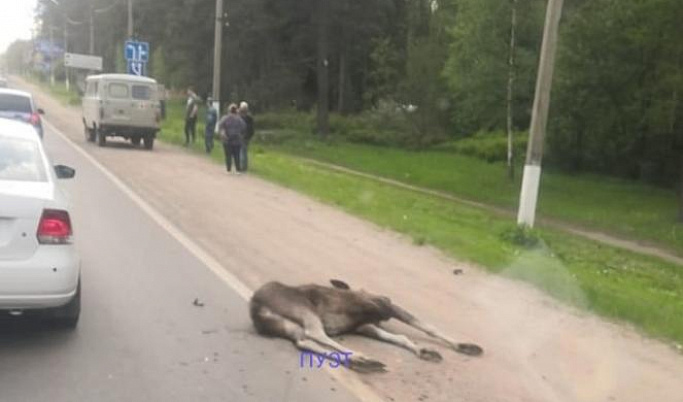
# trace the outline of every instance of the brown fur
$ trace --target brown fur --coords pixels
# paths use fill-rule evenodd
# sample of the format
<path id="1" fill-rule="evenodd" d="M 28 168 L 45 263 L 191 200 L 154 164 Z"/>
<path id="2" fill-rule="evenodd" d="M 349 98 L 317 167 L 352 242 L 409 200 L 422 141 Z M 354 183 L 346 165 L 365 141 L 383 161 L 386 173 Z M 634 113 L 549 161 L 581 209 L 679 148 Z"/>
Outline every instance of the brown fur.
<path id="1" fill-rule="evenodd" d="M 382 322 L 394 318 L 445 342 L 456 351 L 471 355 L 480 355 L 483 351 L 478 345 L 457 343 L 439 332 L 432 326 L 422 323 L 404 309 L 392 303 L 389 298 L 351 289 L 342 281 L 332 280 L 333 288 L 313 284 L 298 286 L 288 286 L 278 282 L 268 282 L 254 293 L 250 302 L 250 312 L 251 318 L 258 333 L 263 335 L 281 337 L 292 340 L 298 348 L 321 353 L 328 350 L 341 352 L 343 347 L 328 337 L 350 333 L 360 333 L 405 347 L 426 360 L 439 361 L 442 357 L 435 351 L 418 347 L 403 335 L 390 334 L 377 326 Z M 384 365 L 376 360 L 366 358 L 361 354 L 352 351 L 351 368 L 372 371 L 384 371 Z"/>

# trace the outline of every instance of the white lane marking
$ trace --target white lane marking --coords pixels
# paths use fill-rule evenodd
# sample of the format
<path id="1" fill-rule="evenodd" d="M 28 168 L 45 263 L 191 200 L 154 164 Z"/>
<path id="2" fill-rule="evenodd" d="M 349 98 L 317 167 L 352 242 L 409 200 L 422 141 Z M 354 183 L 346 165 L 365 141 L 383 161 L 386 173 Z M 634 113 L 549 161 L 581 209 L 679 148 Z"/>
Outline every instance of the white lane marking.
<path id="1" fill-rule="evenodd" d="M 165 230 L 217 276 L 247 302 L 253 293 L 247 286 L 204 250 L 138 195 L 128 186 L 80 146 L 50 123 L 44 119 L 43 123 L 60 137 L 77 152 L 92 164 L 136 204 L 154 221 Z M 383 402 L 384 400 L 358 378 L 347 374 L 343 371 L 325 366 L 326 371 L 335 379 L 363 402 Z"/>

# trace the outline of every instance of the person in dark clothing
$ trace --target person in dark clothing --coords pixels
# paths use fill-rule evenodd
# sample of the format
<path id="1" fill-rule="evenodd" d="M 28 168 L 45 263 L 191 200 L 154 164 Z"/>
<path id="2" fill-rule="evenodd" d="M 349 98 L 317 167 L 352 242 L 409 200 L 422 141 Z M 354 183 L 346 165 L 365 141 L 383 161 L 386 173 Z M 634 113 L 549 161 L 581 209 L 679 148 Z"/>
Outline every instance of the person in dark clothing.
<path id="1" fill-rule="evenodd" d="M 218 120 L 218 112 L 217 108 L 213 104 L 213 100 L 209 97 L 207 100 L 207 107 L 205 129 L 205 149 L 207 154 L 211 154 L 214 144 L 214 135 L 216 127 Z"/>
<path id="2" fill-rule="evenodd" d="M 243 145 L 241 149 L 241 154 L 240 154 L 242 170 L 244 172 L 248 169 L 248 150 L 249 144 L 254 134 L 254 122 L 253 118 L 249 112 L 249 105 L 244 101 L 240 103 L 239 113 L 246 125 L 246 132 Z"/>
<path id="3" fill-rule="evenodd" d="M 188 97 L 186 105 L 185 120 L 185 138 L 186 136 L 185 146 L 188 146 L 191 140 L 194 144 L 196 135 L 196 125 L 198 109 L 197 103 L 199 99 L 192 89 L 193 88 L 188 88 L 187 93 Z"/>
<path id="4" fill-rule="evenodd" d="M 238 115 L 238 108 L 236 104 L 231 104 L 228 109 L 228 115 L 224 116 L 219 123 L 219 128 L 221 132 L 221 138 L 224 147 L 226 167 L 228 172 L 231 172 L 232 161 L 234 158 L 236 174 L 240 174 L 242 170 L 240 162 L 240 154 L 246 132 L 246 125 L 242 118 Z"/>

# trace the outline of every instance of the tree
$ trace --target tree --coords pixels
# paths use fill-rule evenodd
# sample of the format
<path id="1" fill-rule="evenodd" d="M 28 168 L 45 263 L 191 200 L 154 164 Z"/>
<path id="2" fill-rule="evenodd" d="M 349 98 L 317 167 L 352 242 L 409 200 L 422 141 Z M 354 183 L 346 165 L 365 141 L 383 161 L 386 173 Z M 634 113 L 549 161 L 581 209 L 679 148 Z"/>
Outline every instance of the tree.
<path id="1" fill-rule="evenodd" d="M 318 94 L 317 113 L 317 132 L 321 137 L 325 137 L 329 132 L 329 43 L 328 36 L 330 27 L 329 16 L 328 0 L 317 0 L 318 6 L 316 15 L 317 35 L 317 90 Z"/>
<path id="2" fill-rule="evenodd" d="M 458 0 L 458 14 L 454 25 L 449 28 L 451 39 L 449 54 L 444 73 L 456 103 L 452 119 L 456 131 L 463 136 L 481 130 L 505 129 L 507 125 L 507 112 L 506 105 L 509 70 L 510 17 L 512 3 L 495 0 Z M 512 122 L 515 127 L 528 127 L 530 119 L 530 111 L 533 98 L 538 52 L 542 32 L 544 0 L 528 0 L 517 4 L 517 21 L 515 54 L 516 68 L 516 89 L 512 102 L 518 112 Z"/>

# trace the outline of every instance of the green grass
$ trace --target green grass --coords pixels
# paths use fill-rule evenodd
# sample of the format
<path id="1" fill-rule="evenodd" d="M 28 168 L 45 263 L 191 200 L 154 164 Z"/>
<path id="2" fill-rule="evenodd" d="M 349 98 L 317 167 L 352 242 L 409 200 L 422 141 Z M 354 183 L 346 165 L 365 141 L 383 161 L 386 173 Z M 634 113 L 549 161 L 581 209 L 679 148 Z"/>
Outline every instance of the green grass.
<path id="1" fill-rule="evenodd" d="M 33 83 L 40 86 L 45 89 L 62 103 L 66 105 L 81 105 L 81 99 L 73 86 L 67 92 L 65 84 L 63 81 L 56 81 L 54 86 L 49 82 L 42 81 L 38 78 L 31 75 L 22 77 Z"/>
<path id="2" fill-rule="evenodd" d="M 543 172 L 539 203 L 539 216 L 557 219 L 574 224 L 660 245 L 679 254 L 683 254 L 683 224 L 677 222 L 677 199 L 674 191 L 645 185 L 629 181 L 594 175 L 568 175 L 547 169 Z M 502 163 L 489 163 L 477 158 L 440 151 L 414 151 L 337 142 L 330 144 L 312 139 L 305 141 L 298 138 L 280 144 L 275 143 L 267 145 L 270 149 L 340 165 L 364 172 L 398 180 L 410 184 L 441 191 L 473 200 L 515 210 L 517 206 L 521 181 L 521 167 L 517 166 L 515 182 L 509 181 L 506 176 L 506 166 Z"/>
<path id="3" fill-rule="evenodd" d="M 513 223 L 485 211 L 369 180 L 329 170 L 261 145 L 253 145 L 250 160 L 252 173 L 315 198 L 382 226 L 409 236 L 416 245 L 432 245 L 461 260 L 471 261 L 493 272 L 531 283 L 562 301 L 583 309 L 589 310 L 608 318 L 633 323 L 649 335 L 683 343 L 683 272 L 680 267 L 657 259 L 603 245 L 555 230 L 542 229 L 521 235 L 539 238 L 539 246 L 531 248 L 520 245 L 510 233 L 516 231 Z M 163 140 L 178 144 L 184 142 L 182 131 L 182 118 L 172 117 L 164 123 Z M 398 151 L 376 149 L 373 166 L 383 166 L 384 154 Z M 223 155 L 217 148 L 211 156 L 215 161 L 222 163 Z M 425 164 L 432 166 L 428 154 L 417 154 Z M 434 184 L 451 176 L 435 173 Z M 173 106 L 172 116 L 182 116 L 182 111 Z M 425 175 L 429 172 L 419 164 L 415 167 Z M 199 141 L 194 147 L 201 151 L 203 142 Z M 365 158 L 362 150 L 356 157 Z M 341 152 L 349 149 L 345 144 Z"/>

